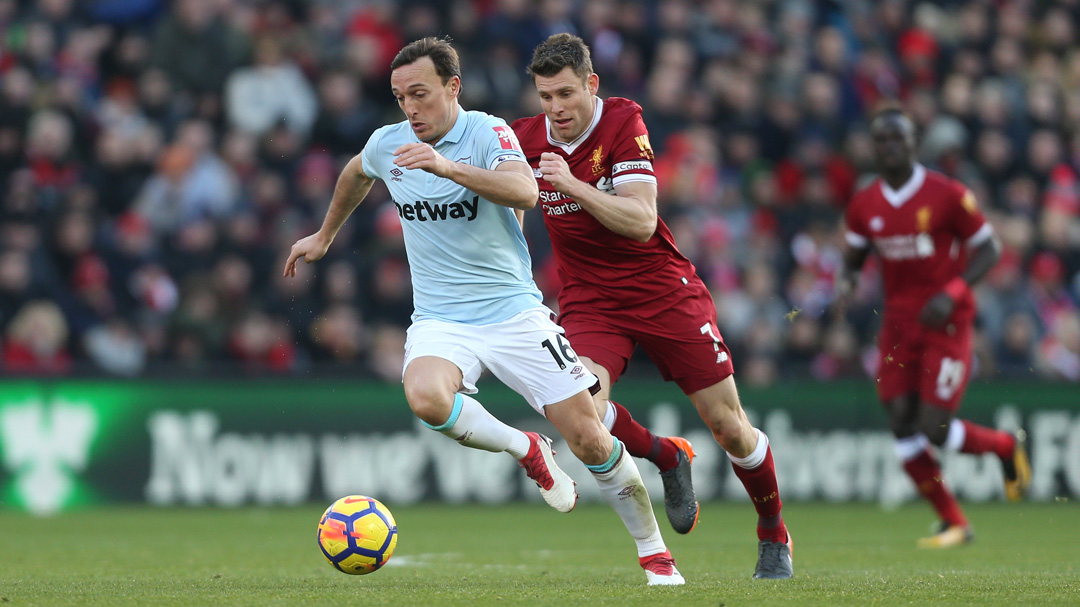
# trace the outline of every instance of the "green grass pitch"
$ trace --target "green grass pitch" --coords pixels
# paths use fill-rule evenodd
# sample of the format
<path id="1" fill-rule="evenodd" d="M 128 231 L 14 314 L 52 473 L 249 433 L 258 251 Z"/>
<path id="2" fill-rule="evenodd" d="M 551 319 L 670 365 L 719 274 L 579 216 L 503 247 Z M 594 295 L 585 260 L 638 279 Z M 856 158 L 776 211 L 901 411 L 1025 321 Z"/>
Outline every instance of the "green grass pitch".
<path id="1" fill-rule="evenodd" d="M 540 505 L 392 506 L 401 533 L 396 553 L 385 568 L 369 576 L 345 576 L 326 563 L 315 544 L 315 527 L 324 505 L 285 509 L 157 509 L 144 507 L 86 510 L 43 519 L 7 512 L 0 515 L 0 607 L 29 605 L 172 606 L 294 605 L 407 606 L 611 605 L 724 606 L 801 605 L 1080 605 L 1080 511 L 1074 503 L 967 506 L 976 531 L 976 542 L 958 550 L 928 552 L 915 549 L 915 539 L 928 531 L 931 516 L 928 507 L 916 503 L 888 513 L 873 505 L 788 504 L 784 511 L 796 542 L 794 581 L 751 581 L 756 554 L 752 508 L 747 504 L 706 504 L 695 532 L 683 537 L 671 532 L 658 504 L 661 527 L 688 583 L 681 588 L 647 588 L 630 540 L 612 512 L 602 505 L 584 505 L 566 516 Z"/>

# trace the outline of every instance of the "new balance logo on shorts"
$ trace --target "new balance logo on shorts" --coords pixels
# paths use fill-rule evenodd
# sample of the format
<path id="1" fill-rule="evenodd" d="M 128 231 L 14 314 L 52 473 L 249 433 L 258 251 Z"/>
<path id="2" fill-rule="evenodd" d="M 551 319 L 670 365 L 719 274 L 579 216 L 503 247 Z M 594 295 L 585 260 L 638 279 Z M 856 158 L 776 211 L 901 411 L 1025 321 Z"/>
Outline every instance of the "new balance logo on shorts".
<path id="1" fill-rule="evenodd" d="M 716 363 L 719 364 L 727 361 L 728 360 L 728 356 L 727 352 L 722 351 L 717 354 L 717 358 Z"/>

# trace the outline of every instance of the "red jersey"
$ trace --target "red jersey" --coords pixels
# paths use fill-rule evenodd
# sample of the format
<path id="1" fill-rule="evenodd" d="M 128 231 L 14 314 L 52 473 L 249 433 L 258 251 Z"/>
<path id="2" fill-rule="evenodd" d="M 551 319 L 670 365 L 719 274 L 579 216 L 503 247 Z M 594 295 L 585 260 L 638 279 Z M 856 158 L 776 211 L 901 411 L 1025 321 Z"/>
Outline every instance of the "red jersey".
<path id="1" fill-rule="evenodd" d="M 544 114 L 515 121 L 512 125 L 537 179 L 540 192 L 539 200 L 553 247 L 562 289 L 559 295 L 560 309 L 567 310 L 579 306 L 616 310 L 638 307 L 671 294 L 695 276 L 695 267 L 678 250 L 668 226 L 658 218 L 656 231 L 647 242 L 642 243 L 609 230 L 575 201 L 558 192 L 540 176 L 538 168 L 542 152 L 562 154 L 575 178 L 613 195 L 616 185 L 635 181 L 656 182 L 652 164 L 653 154 L 639 104 L 627 99 L 612 97 L 607 99 L 596 98 L 592 124 L 571 143 L 558 142 L 550 136 L 550 125 Z"/>
<path id="2" fill-rule="evenodd" d="M 917 321 L 918 316 L 927 301 L 942 290 L 947 282 L 960 275 L 966 264 L 968 247 L 980 244 L 992 236 L 992 229 L 978 208 L 973 194 L 963 184 L 916 164 L 914 174 L 905 185 L 895 191 L 879 178 L 855 195 L 846 211 L 847 243 L 856 248 L 873 247 L 881 258 L 885 296 L 885 315 L 895 321 Z M 955 303 L 953 322 L 972 322 L 975 314 L 974 299 L 970 292 Z"/>

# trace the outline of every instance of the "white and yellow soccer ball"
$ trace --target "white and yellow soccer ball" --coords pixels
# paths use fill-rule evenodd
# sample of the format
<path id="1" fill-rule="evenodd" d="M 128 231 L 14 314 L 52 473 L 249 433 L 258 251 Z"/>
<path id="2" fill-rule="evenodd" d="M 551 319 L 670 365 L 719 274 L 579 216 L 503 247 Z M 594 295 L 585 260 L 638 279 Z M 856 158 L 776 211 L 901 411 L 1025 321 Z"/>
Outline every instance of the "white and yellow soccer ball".
<path id="1" fill-rule="evenodd" d="M 364 496 L 354 495 L 340 498 L 328 507 L 318 523 L 317 538 L 319 548 L 328 562 L 340 571 L 354 575 L 368 574 L 381 568 L 390 558 L 397 546 L 398 530 L 390 510 L 376 499 Z"/>

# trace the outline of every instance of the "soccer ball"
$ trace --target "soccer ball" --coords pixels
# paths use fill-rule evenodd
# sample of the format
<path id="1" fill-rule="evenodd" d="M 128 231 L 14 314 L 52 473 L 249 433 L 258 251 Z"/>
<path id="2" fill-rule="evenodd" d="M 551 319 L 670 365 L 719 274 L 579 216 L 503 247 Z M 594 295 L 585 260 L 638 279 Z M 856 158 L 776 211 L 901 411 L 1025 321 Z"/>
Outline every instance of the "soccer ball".
<path id="1" fill-rule="evenodd" d="M 375 498 L 355 495 L 341 498 L 329 506 L 319 521 L 317 532 L 317 541 L 320 549 L 328 562 L 340 571 L 354 575 L 362 575 L 376 571 L 389 560 L 397 544 L 397 527 L 391 512 Z"/>

